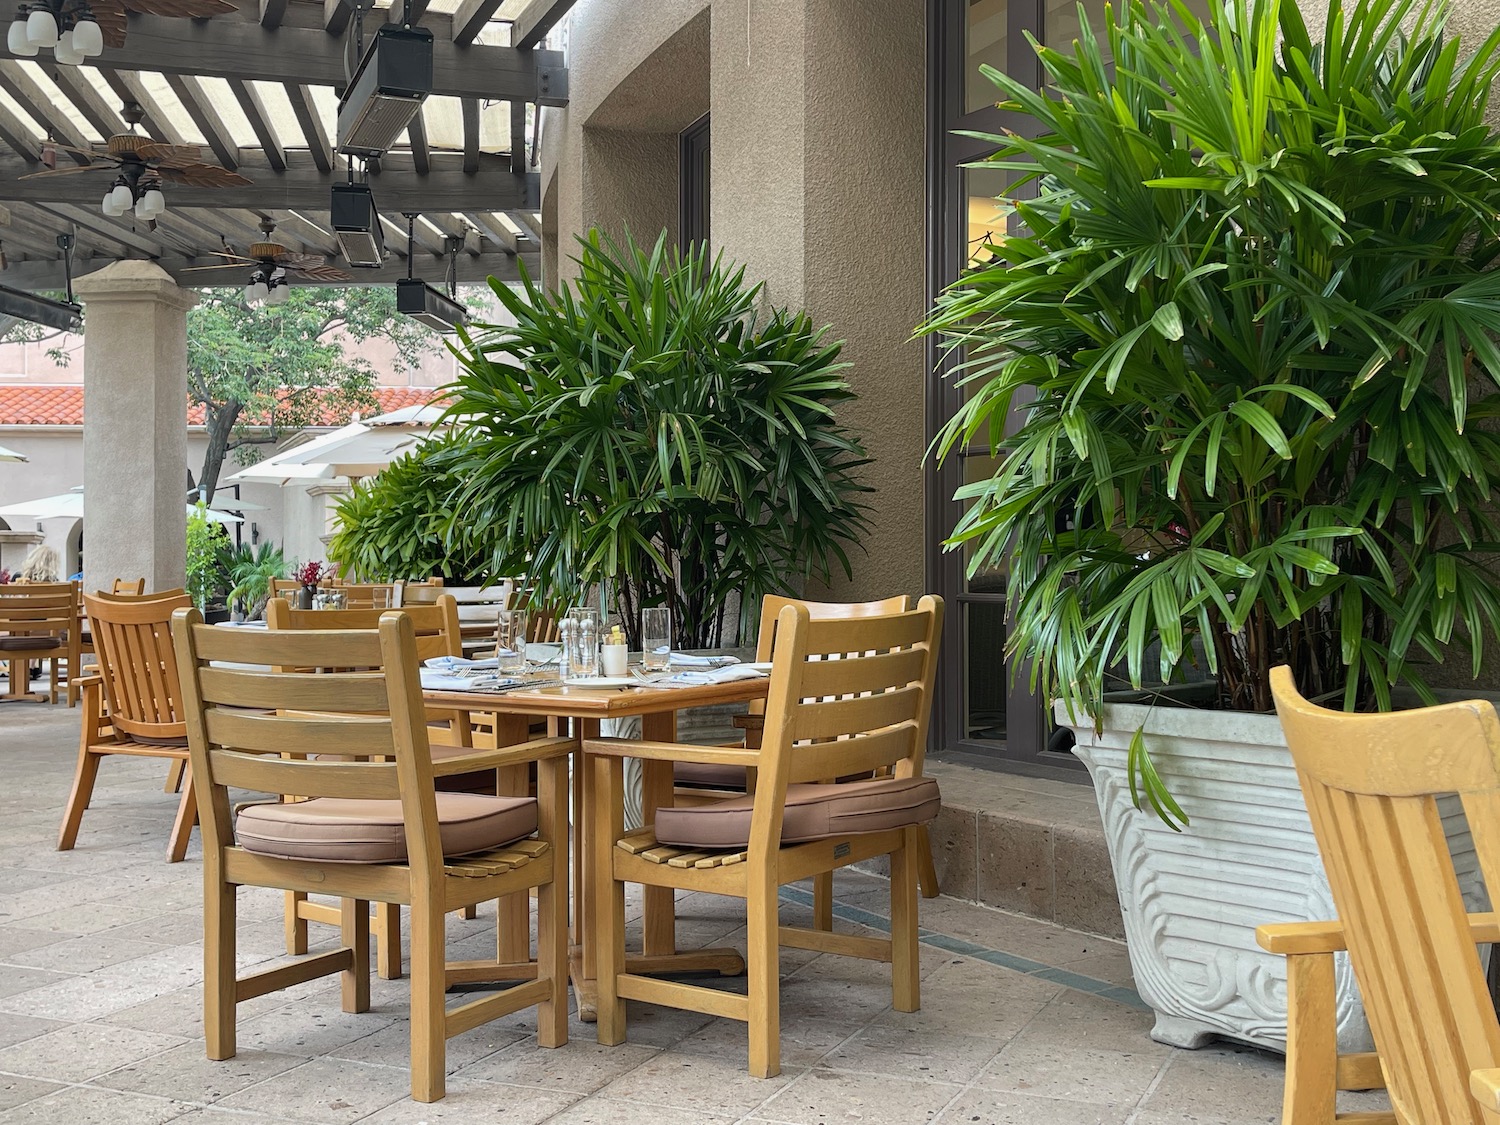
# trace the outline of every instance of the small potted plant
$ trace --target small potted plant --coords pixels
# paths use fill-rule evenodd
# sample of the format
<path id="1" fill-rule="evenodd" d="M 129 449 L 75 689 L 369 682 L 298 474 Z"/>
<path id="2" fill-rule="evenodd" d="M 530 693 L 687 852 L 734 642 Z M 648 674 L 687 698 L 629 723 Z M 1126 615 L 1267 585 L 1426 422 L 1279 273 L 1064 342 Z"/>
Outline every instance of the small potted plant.
<path id="1" fill-rule="evenodd" d="M 1285 964 L 1255 947 L 1256 923 L 1331 916 L 1331 898 L 1269 693 L 1269 669 L 1289 663 L 1305 694 L 1346 709 L 1386 709 L 1474 681 L 1500 637 L 1500 530 L 1492 484 L 1500 478 L 1500 269 L 1500 140 L 1486 115 L 1500 60 L 1500 33 L 1462 46 L 1444 31 L 1442 10 L 1409 0 L 1352 0 L 1314 41 L 1293 0 L 1215 0 L 1204 24 L 1184 5 L 1122 5 L 1065 51 L 1037 48 L 1046 79 L 1041 93 L 989 69 L 1004 105 L 1031 123 L 993 141 L 1015 187 L 997 205 L 1013 213 L 1010 228 L 942 298 L 924 330 L 945 335 L 973 392 L 938 444 L 946 452 L 989 437 L 998 471 L 959 493 L 969 504 L 952 540 L 971 547 L 973 567 L 1002 565 L 1013 593 L 1009 650 L 1072 729 L 1099 796 L 1138 990 L 1157 1011 L 1156 1038 L 1189 1047 L 1218 1034 L 1273 1048 L 1285 1043 Z M 1208 710 L 1170 708 L 1152 682 L 1207 681 Z M 1342 968 L 1338 1016 L 1346 1045 L 1362 1038 L 1357 991 Z M 1466 834 L 1449 832 L 1462 869 L 1473 865 Z M 1114 701 L 1114 688 L 1148 689 L 1137 705 Z"/>

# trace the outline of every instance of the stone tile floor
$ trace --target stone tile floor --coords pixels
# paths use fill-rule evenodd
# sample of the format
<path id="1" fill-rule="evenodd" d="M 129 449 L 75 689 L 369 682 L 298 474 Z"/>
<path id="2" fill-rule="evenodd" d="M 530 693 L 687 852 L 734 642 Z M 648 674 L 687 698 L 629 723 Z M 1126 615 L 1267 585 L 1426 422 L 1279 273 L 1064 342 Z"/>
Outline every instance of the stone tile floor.
<path id="1" fill-rule="evenodd" d="M 434 1106 L 408 1100 L 405 983 L 376 981 L 373 1011 L 349 1016 L 339 1010 L 336 981 L 319 982 L 240 1005 L 239 1056 L 221 1064 L 205 1060 L 201 1036 L 200 862 L 196 849 L 180 866 L 163 862 L 175 798 L 163 794 L 164 763 L 108 759 L 75 852 L 55 852 L 55 833 L 73 768 L 78 711 L 14 703 L 0 710 L 0 1124 L 128 1125 L 299 1122 L 718 1125 L 739 1122 L 983 1125 L 1246 1125 L 1278 1121 L 1283 1066 L 1273 1055 L 1227 1046 L 1183 1053 L 1152 1043 L 1120 944 L 951 899 L 923 901 L 923 1010 L 910 1016 L 891 1010 L 887 970 L 868 963 L 787 950 L 782 957 L 783 1075 L 763 1082 L 747 1076 L 744 1034 L 738 1023 L 632 1004 L 629 1044 L 605 1049 L 593 1042 L 592 1027 L 574 1021 L 571 1043 L 555 1052 L 536 1048 L 527 1012 L 450 1040 L 448 1097 Z M 246 964 L 281 956 L 281 895 L 242 892 L 240 950 Z M 736 901 L 694 895 L 678 902 L 683 944 L 734 942 L 742 933 Z M 879 922 L 886 908 L 882 881 L 852 873 L 838 880 L 840 927 Z M 449 918 L 454 957 L 493 955 L 493 912 L 472 922 Z M 807 890 L 790 887 L 784 913 L 806 918 Z"/>

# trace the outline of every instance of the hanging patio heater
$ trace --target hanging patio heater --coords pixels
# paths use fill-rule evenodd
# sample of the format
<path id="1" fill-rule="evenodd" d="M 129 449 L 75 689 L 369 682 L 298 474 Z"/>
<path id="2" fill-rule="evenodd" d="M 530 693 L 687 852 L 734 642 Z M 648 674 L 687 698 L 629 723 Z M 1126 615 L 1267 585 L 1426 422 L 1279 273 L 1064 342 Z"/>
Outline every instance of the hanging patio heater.
<path id="1" fill-rule="evenodd" d="M 339 105 L 337 119 L 338 152 L 351 156 L 379 157 L 392 147 L 408 127 L 432 89 L 434 80 L 434 37 L 432 31 L 418 27 L 382 26 L 376 31 Z"/>

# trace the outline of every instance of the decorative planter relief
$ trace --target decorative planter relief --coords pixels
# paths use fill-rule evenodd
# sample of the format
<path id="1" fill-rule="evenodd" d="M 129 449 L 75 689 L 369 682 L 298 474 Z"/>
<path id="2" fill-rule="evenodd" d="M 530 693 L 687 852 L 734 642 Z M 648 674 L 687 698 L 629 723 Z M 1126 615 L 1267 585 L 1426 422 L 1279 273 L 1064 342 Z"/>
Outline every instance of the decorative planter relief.
<path id="1" fill-rule="evenodd" d="M 1268 922 L 1326 920 L 1336 914 L 1291 757 L 1275 715 L 1119 704 L 1105 705 L 1099 735 L 1082 712 L 1071 722 L 1063 705 L 1056 704 L 1056 722 L 1075 731 L 1077 753 L 1092 775 L 1111 857 L 1136 987 L 1157 1015 L 1151 1037 L 1166 1044 L 1194 1049 L 1218 1036 L 1284 1052 L 1286 1040 L 1286 963 L 1255 944 L 1254 928 Z M 1188 829 L 1176 834 L 1151 813 L 1134 808 L 1127 778 L 1127 750 L 1134 731 L 1143 725 L 1154 765 L 1192 820 Z M 1336 971 L 1340 1049 L 1369 1050 L 1372 1044 L 1348 958 L 1340 955 Z M 1456 798 L 1442 811 L 1460 880 L 1471 911 L 1485 908 L 1474 850 Z"/>

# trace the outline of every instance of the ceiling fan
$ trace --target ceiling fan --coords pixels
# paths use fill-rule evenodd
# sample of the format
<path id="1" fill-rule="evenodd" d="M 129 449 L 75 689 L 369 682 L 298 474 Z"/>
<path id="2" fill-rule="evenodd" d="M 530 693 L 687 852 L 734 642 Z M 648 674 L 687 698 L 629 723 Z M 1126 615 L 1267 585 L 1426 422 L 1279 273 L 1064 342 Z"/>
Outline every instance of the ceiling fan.
<path id="1" fill-rule="evenodd" d="M 295 252 L 274 241 L 275 223 L 267 218 L 259 224 L 264 240 L 251 244 L 247 254 L 236 253 L 227 243 L 219 255 L 227 260 L 219 265 L 191 267 L 183 272 L 196 272 L 253 267 L 244 294 L 247 303 L 253 305 L 284 303 L 289 295 L 289 281 L 294 277 L 317 282 L 335 282 L 352 280 L 352 275 L 327 263 L 325 256 Z"/>
<path id="2" fill-rule="evenodd" d="M 204 188 L 219 188 L 252 184 L 247 176 L 204 161 L 199 146 L 162 144 L 134 131 L 145 115 L 136 103 L 124 103 L 122 115 L 132 131 L 111 135 L 102 147 L 76 148 L 49 140 L 43 145 L 42 162 L 47 168 L 20 178 L 72 175 L 114 169 L 117 177 L 103 198 L 102 211 L 115 218 L 134 208 L 137 217 L 151 222 L 167 208 L 161 189 L 164 183 Z M 58 150 L 87 156 L 92 163 L 57 168 Z"/>
<path id="3" fill-rule="evenodd" d="M 13 55 L 24 57 L 36 56 L 41 47 L 49 47 L 57 64 L 76 65 L 88 58 L 100 55 L 105 47 L 121 48 L 125 45 L 128 15 L 133 13 L 176 18 L 207 18 L 237 10 L 235 6 L 223 0 L 29 0 L 20 5 L 7 34 L 8 48 Z"/>

